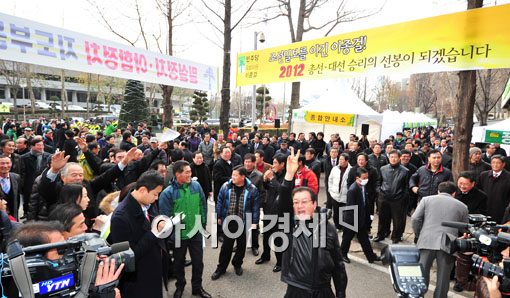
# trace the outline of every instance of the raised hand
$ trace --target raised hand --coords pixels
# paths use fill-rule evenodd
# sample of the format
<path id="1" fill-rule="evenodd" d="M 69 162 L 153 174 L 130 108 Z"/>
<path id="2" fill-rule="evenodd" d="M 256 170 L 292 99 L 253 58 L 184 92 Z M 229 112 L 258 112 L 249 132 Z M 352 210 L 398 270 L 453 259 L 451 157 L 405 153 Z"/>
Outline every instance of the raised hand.
<path id="1" fill-rule="evenodd" d="M 80 149 L 84 154 L 88 149 L 87 144 L 85 140 L 81 138 L 77 138 L 77 142 Z"/>
<path id="2" fill-rule="evenodd" d="M 52 155 L 51 160 L 51 169 L 53 173 L 58 173 L 66 164 L 67 163 L 70 156 L 65 156 L 65 152 L 63 151 L 59 152 L 58 152 Z"/>
<path id="3" fill-rule="evenodd" d="M 295 155 L 293 147 L 290 148 L 291 153 L 290 154 L 287 158 L 286 171 L 285 179 L 291 181 L 298 169 L 299 165 L 298 163 L 300 155 L 300 151 L 299 149 Z"/>
<path id="4" fill-rule="evenodd" d="M 127 166 L 129 162 L 133 160 L 135 158 L 137 149 L 135 146 L 128 151 L 126 155 L 122 161 L 123 164 Z"/>

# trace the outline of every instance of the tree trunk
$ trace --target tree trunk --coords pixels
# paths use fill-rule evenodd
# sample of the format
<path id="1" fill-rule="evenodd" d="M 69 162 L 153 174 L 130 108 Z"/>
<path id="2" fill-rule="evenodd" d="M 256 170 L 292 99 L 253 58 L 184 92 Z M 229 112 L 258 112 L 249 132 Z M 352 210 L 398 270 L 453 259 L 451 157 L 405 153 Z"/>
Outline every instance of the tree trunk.
<path id="1" fill-rule="evenodd" d="M 476 71 L 473 70 L 459 72 L 458 99 L 457 120 L 456 120 L 454 137 L 455 145 L 453 148 L 453 161 L 452 170 L 455 182 L 460 172 L 467 170 L 469 157 L 469 146 L 472 138 L 473 118 L 474 108 L 476 96 Z M 483 0 L 468 0 L 468 9 L 478 8 L 483 6 Z"/>
<path id="2" fill-rule="evenodd" d="M 92 74 L 89 73 L 87 76 L 87 89 L 86 106 L 86 114 L 87 120 L 90 116 L 90 104 L 91 88 Z"/>
<path id="3" fill-rule="evenodd" d="M 65 118 L 65 111 L 67 110 L 66 99 L 65 79 L 65 73 L 63 69 L 61 71 L 61 117 L 64 118 Z"/>
<path id="4" fill-rule="evenodd" d="M 290 105 L 288 113 L 288 124 L 289 122 L 288 129 L 287 128 L 289 134 L 290 133 L 292 120 L 293 118 L 293 111 L 294 109 L 298 109 L 300 105 L 300 82 L 293 82 L 292 84 L 291 99 Z"/>
<path id="5" fill-rule="evenodd" d="M 163 112 L 163 126 L 165 127 L 172 128 L 173 126 L 173 110 L 172 95 L 174 87 L 172 86 L 163 86 L 162 84 L 163 96 L 163 100 L 162 104 Z"/>
<path id="6" fill-rule="evenodd" d="M 17 94 L 18 88 L 15 87 L 15 88 L 10 89 L 14 92 L 10 93 L 13 94 L 13 104 L 14 118 L 16 121 L 17 123 L 18 119 L 18 115 L 17 100 Z"/>
<path id="7" fill-rule="evenodd" d="M 173 108 L 172 95 L 174 88 L 173 86 L 160 85 L 163 92 L 163 99 L 162 103 L 163 113 L 162 117 L 163 123 L 163 127 L 173 128 Z M 166 11 L 168 30 L 168 45 L 167 43 L 168 51 L 168 55 L 173 55 L 173 28 L 172 5 L 172 1 L 168 0 L 167 5 L 167 13 Z"/>
<path id="8" fill-rule="evenodd" d="M 479 122 L 479 126 L 487 126 L 488 116 L 488 112 L 480 112 L 479 114 L 478 112 Z"/>
<path id="9" fill-rule="evenodd" d="M 26 79 L 27 83 L 27 88 L 29 93 L 29 97 L 31 102 L 31 114 L 34 119 L 35 117 L 35 95 L 34 93 L 30 75 L 28 75 Z M 30 73 L 30 68 L 28 69 L 29 73 Z"/>
<path id="10" fill-rule="evenodd" d="M 231 63 L 230 59 L 231 43 L 231 0 L 225 0 L 224 30 L 224 34 L 223 55 L 224 59 L 223 64 L 223 74 L 221 94 L 222 100 L 221 98 L 220 121 L 220 128 L 227 140 L 229 125 L 230 99 L 230 71 Z"/>

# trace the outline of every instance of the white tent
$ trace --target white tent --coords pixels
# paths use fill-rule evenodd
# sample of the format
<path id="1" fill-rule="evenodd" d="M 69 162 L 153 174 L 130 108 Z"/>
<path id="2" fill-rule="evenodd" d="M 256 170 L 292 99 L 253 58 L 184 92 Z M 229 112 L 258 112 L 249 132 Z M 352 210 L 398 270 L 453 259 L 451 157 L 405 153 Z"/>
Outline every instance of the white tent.
<path id="1" fill-rule="evenodd" d="M 375 111 L 358 98 L 354 92 L 348 87 L 340 83 L 336 83 L 333 87 L 328 89 L 323 95 L 309 104 L 299 109 L 294 110 L 293 114 L 291 131 L 298 133 L 302 132 L 306 133 L 323 131 L 328 141 L 330 134 L 339 133 L 343 141 L 348 139 L 348 135 L 353 133 L 361 136 L 361 130 L 362 124 L 369 124 L 369 139 L 379 139 L 381 131 L 382 115 Z"/>
<path id="2" fill-rule="evenodd" d="M 401 112 L 387 110 L 383 112 L 383 118 L 381 136 L 382 140 L 386 139 L 391 135 L 395 135 L 395 133 L 403 130 L 403 128 L 411 128 L 429 126 L 437 126 L 437 120 L 431 118 L 422 113 L 406 112 Z"/>
<path id="3" fill-rule="evenodd" d="M 486 131 L 490 130 L 491 131 L 500 131 L 506 134 L 506 135 L 510 134 L 510 118 L 490 125 L 484 126 L 477 126 L 473 127 L 472 136 L 472 142 L 486 142 Z M 503 144 L 506 145 L 510 145 L 510 144 Z"/>

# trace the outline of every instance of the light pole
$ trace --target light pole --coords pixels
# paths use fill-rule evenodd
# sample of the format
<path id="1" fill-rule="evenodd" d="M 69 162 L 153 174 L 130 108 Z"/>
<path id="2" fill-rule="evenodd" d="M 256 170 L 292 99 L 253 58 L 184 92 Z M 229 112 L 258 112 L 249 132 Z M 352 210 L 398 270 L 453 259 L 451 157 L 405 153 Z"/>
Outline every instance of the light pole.
<path id="1" fill-rule="evenodd" d="M 252 127 L 256 126 L 255 125 L 256 117 L 256 85 L 253 85 L 252 96 L 252 110 L 251 108 Z M 263 32 L 259 32 L 255 31 L 254 34 L 254 50 L 257 50 L 257 38 L 258 36 L 258 41 L 262 42 L 261 43 L 265 42 L 265 37 Z"/>

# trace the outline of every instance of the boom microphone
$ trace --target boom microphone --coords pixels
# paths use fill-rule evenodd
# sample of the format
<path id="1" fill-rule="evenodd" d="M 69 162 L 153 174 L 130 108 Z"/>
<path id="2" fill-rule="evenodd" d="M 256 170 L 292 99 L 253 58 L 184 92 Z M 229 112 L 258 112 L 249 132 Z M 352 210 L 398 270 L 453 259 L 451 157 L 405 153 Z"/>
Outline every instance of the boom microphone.
<path id="1" fill-rule="evenodd" d="M 124 241 L 124 242 L 115 243 L 110 246 L 111 250 L 111 254 L 114 254 L 125 251 L 129 249 L 130 249 L 129 243 L 128 241 Z"/>
<path id="2" fill-rule="evenodd" d="M 471 224 L 461 222 L 457 222 L 446 221 L 441 223 L 441 225 L 445 227 L 455 228 L 461 230 L 468 230 L 473 227 Z"/>

